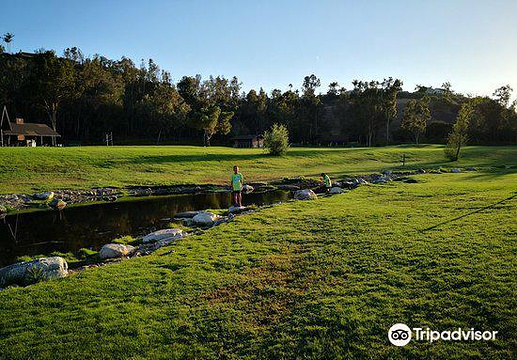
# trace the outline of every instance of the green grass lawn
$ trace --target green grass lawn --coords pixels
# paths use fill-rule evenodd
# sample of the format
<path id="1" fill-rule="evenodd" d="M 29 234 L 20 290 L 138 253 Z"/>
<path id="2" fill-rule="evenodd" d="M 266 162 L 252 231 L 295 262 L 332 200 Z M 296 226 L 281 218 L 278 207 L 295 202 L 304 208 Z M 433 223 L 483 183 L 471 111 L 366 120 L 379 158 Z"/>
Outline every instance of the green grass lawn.
<path id="1" fill-rule="evenodd" d="M 416 176 L 416 185 L 397 182 L 381 185 L 362 186 L 351 192 L 310 202 L 292 202 L 263 209 L 212 229 L 203 234 L 182 239 L 173 246 L 174 254 L 164 254 L 172 248 L 163 248 L 153 255 L 85 271 L 72 277 L 21 288 L 9 288 L 0 292 L 0 359 L 256 359 L 515 359 L 517 324 L 516 291 L 517 211 L 517 174 L 514 168 L 456 174 L 432 174 Z M 427 147 L 418 152 L 414 149 L 319 150 L 312 158 L 316 163 L 304 171 L 311 175 L 330 157 L 344 160 L 343 166 L 336 165 L 331 171 L 365 171 L 394 166 L 401 151 L 415 154 L 421 164 L 438 164 L 441 154 L 441 148 Z M 498 339 L 492 342 L 411 342 L 403 348 L 389 344 L 386 331 L 396 322 L 439 330 L 451 330 L 459 327 L 498 331 Z M 222 149 L 187 149 L 197 151 L 226 152 L 228 156 L 219 165 L 225 169 L 235 161 L 252 170 L 251 161 L 263 159 L 257 152 Z M 490 151 L 488 155 L 472 160 L 477 148 L 471 148 L 462 164 L 487 165 L 509 161 L 508 148 Z M 264 159 L 264 168 L 274 168 L 278 175 L 294 172 L 294 164 L 284 171 L 279 168 L 288 161 Z M 120 153 L 113 162 L 139 158 L 134 154 L 142 148 L 116 149 Z M 362 170 L 351 159 L 368 152 L 372 154 Z M 76 160 L 86 153 L 106 151 L 102 148 L 74 149 Z M 157 161 L 152 167 L 168 166 L 174 155 L 169 154 L 163 163 Z M 197 173 L 169 180 L 196 181 Z M 188 161 L 182 160 L 180 168 L 189 168 Z M 291 158 L 306 150 L 294 149 Z M 66 149 L 41 149 L 50 152 Z"/>
<path id="2" fill-rule="evenodd" d="M 386 169 L 400 169 L 402 154 L 407 156 L 407 168 L 457 167 L 468 166 L 486 167 L 506 165 L 517 166 L 517 147 L 468 147 L 459 162 L 451 163 L 445 159 L 442 146 L 432 145 L 419 147 L 402 146 L 381 148 L 292 148 L 285 157 L 271 157 L 259 149 L 239 149 L 219 147 L 208 148 L 189 146 L 137 146 L 105 147 L 43 148 L 0 148 L 0 194 L 62 189 L 85 189 L 108 186 L 123 187 L 134 185 L 208 184 L 226 184 L 234 164 L 239 164 L 247 181 L 277 180 L 287 176 L 317 176 L 324 171 L 335 177 L 345 174 L 377 172 Z"/>

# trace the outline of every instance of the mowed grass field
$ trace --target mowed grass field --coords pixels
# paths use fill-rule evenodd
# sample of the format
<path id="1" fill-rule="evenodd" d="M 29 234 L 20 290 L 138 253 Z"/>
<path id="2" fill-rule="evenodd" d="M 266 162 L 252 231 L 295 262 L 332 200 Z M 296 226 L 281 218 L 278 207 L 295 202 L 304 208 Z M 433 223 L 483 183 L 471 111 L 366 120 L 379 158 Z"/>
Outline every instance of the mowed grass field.
<path id="1" fill-rule="evenodd" d="M 381 185 L 364 185 L 353 191 L 312 201 L 291 202 L 263 209 L 207 231 L 203 234 L 184 238 L 152 255 L 86 271 L 68 278 L 38 284 L 25 288 L 10 288 L 0 291 L 0 359 L 419 359 L 512 359 L 517 348 L 517 197 L 517 174 L 514 168 L 456 174 L 430 174 L 415 176 L 416 184 L 393 182 Z M 498 331 L 496 341 L 439 341 L 432 343 L 412 341 L 405 347 L 395 347 L 388 342 L 387 332 L 391 325 L 399 323 L 442 331 L 458 328 Z M 401 150 L 337 150 L 335 157 L 350 160 L 356 152 L 372 152 L 372 158 L 365 169 L 355 167 L 355 171 L 369 171 L 394 162 Z M 430 146 L 419 155 L 423 162 L 436 163 L 440 150 Z M 495 153 L 489 153 L 471 163 L 490 165 Z M 340 171 L 351 171 L 354 167 L 349 160 Z M 237 160 L 231 158 L 220 164 L 225 167 Z M 277 165 L 287 160 L 271 161 Z"/>
<path id="2" fill-rule="evenodd" d="M 299 176 L 318 177 L 323 170 L 335 178 L 345 174 L 377 172 L 386 169 L 401 169 L 403 153 L 407 156 L 406 169 L 420 168 L 476 166 L 485 167 L 508 165 L 517 166 L 517 147 L 467 147 L 459 162 L 451 163 L 446 160 L 443 153 L 443 146 L 432 145 L 417 147 L 402 146 L 381 148 L 292 148 L 284 157 L 273 157 L 266 155 L 262 149 L 238 149 L 222 147 L 166 146 L 78 147 L 64 148 L 0 148 L 0 194 L 62 189 L 87 189 L 106 186 L 123 187 L 138 185 L 148 186 L 182 184 L 227 184 L 233 165 L 239 165 L 247 181 L 260 181 L 277 180 L 289 176 Z"/>

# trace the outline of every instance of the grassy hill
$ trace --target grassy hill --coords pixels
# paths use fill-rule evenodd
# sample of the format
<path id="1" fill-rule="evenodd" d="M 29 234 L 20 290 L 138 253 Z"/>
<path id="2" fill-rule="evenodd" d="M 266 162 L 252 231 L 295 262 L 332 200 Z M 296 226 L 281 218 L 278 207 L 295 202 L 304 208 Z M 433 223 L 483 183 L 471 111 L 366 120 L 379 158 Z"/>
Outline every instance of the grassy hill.
<path id="1" fill-rule="evenodd" d="M 221 147 L 167 146 L 76 147 L 68 148 L 0 148 L 0 194 L 60 189 L 84 189 L 109 186 L 122 187 L 136 185 L 205 184 L 226 184 L 234 164 L 240 165 L 246 181 L 260 181 L 300 175 L 314 177 L 325 171 L 335 178 L 347 174 L 377 172 L 386 169 L 401 169 L 401 158 L 404 153 L 407 157 L 407 168 L 461 167 L 465 166 L 488 167 L 507 165 L 517 166 L 517 147 L 467 147 L 460 161 L 455 163 L 448 162 L 443 155 L 443 147 L 436 145 L 419 147 L 402 146 L 379 148 L 292 148 L 285 157 L 270 157 L 259 149 L 238 149 Z"/>
<path id="2" fill-rule="evenodd" d="M 517 176 L 515 169 L 454 174 L 431 174 L 415 176 L 416 184 L 394 182 L 382 185 L 367 185 L 350 192 L 309 202 L 292 202 L 263 209 L 212 229 L 203 234 L 182 239 L 150 256 L 123 261 L 118 264 L 88 270 L 69 278 L 0 291 L 0 353 L 4 359 L 212 359 L 511 359 L 517 346 L 516 275 L 517 219 Z M 388 344 L 387 333 L 388 327 L 399 322 L 440 331 L 460 328 L 499 331 L 496 341 L 439 341 L 432 343 L 413 341 L 403 348 Z M 402 149 L 321 150 L 314 161 L 326 159 L 323 154 L 345 161 L 340 168 L 337 164 L 332 171 L 369 171 L 393 164 Z M 475 159 L 476 148 L 471 148 L 465 162 L 486 165 L 510 160 L 507 149 L 494 150 Z M 230 152 L 222 162 L 212 159 L 210 171 L 258 154 L 244 151 L 240 158 L 233 150 L 211 149 L 206 151 Z M 439 149 L 432 147 L 419 150 L 405 149 L 418 155 L 421 163 L 436 165 Z M 112 149 L 121 158 L 133 158 L 140 149 Z M 287 160 L 267 160 L 261 165 L 275 168 Z M 191 154 L 161 155 L 170 160 L 174 156 L 192 158 Z M 359 153 L 363 155 L 365 168 L 359 168 Z M 243 166 L 250 172 L 252 160 L 248 158 Z M 89 153 L 104 152 L 98 148 L 84 150 Z M 310 174 L 319 171 L 309 167 L 303 171 Z M 294 149 L 290 159 L 298 159 Z M 183 158 L 182 167 L 191 166 Z"/>

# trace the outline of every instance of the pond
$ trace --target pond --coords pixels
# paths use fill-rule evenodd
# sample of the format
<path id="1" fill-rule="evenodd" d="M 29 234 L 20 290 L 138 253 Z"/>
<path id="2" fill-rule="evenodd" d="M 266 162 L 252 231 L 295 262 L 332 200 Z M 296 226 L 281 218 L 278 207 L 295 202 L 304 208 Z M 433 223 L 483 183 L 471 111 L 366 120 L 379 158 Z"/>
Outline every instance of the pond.
<path id="1" fill-rule="evenodd" d="M 82 248 L 87 248 L 98 250 L 103 245 L 117 238 L 128 235 L 137 236 L 144 235 L 156 229 L 167 227 L 174 215 L 183 211 L 227 208 L 232 204 L 231 193 L 225 192 L 187 195 L 175 195 L 150 197 L 106 203 L 68 207 L 61 211 L 38 211 L 8 215 L 0 223 L 0 267 L 15 262 L 17 256 L 28 255 L 50 254 L 55 251 L 64 252 L 76 251 Z M 276 190 L 260 193 L 254 193 L 243 195 L 243 205 L 266 205 L 289 200 L 293 195 L 287 191 Z"/>

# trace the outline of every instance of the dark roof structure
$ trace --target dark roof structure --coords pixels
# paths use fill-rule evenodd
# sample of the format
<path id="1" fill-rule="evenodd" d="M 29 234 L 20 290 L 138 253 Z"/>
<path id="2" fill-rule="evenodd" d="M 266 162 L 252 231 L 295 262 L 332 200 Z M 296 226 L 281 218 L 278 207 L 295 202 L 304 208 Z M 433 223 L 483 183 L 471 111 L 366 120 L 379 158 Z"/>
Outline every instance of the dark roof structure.
<path id="1" fill-rule="evenodd" d="M 30 123 L 15 123 L 9 122 L 10 129 L 4 131 L 4 135 L 15 135 L 34 136 L 57 137 L 61 137 L 58 133 L 48 126 L 44 124 Z"/>

